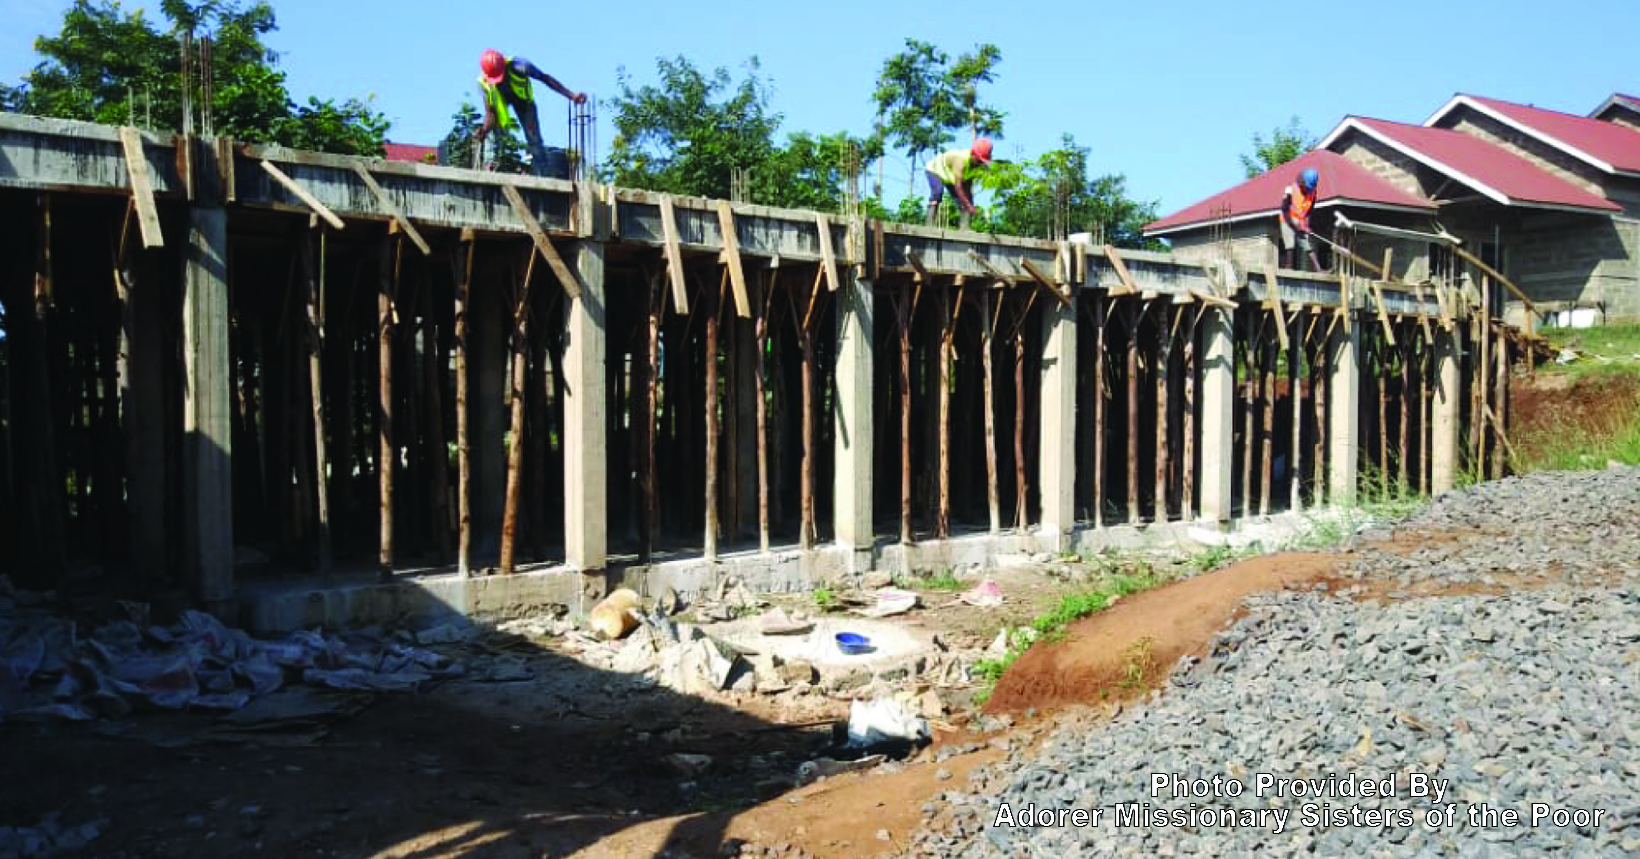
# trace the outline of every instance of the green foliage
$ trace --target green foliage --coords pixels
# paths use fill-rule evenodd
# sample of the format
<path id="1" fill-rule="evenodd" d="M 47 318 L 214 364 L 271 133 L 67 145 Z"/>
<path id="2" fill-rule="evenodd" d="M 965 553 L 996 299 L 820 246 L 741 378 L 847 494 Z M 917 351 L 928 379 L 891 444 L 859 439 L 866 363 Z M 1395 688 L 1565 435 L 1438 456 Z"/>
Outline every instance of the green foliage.
<path id="1" fill-rule="evenodd" d="M 978 85 L 995 82 L 995 67 L 1001 60 L 1001 51 L 993 44 L 979 44 L 972 52 L 959 55 L 953 63 L 948 53 L 928 43 L 907 37 L 905 50 L 886 59 L 879 73 L 872 98 L 879 117 L 875 140 L 904 152 L 911 163 L 912 184 L 921 173 L 921 156 L 935 151 L 956 138 L 954 130 L 972 126 L 975 134 L 998 136 L 1002 133 L 1004 112 L 978 100 Z"/>
<path id="2" fill-rule="evenodd" d="M 1123 650 L 1123 678 L 1118 684 L 1120 688 L 1130 691 L 1141 688 L 1156 666 L 1153 649 L 1154 639 L 1148 635 L 1136 640 Z"/>
<path id="3" fill-rule="evenodd" d="M 718 68 L 708 76 L 682 55 L 674 59 L 659 58 L 656 64 L 660 82 L 637 87 L 623 66 L 617 73 L 619 93 L 607 103 L 614 109 L 615 140 L 604 168 L 606 179 L 620 185 L 676 194 L 700 195 L 726 199 L 730 196 L 732 170 L 762 164 L 774 153 L 773 137 L 782 117 L 770 109 L 768 84 L 759 76 L 757 59 L 748 60 L 745 77 L 736 85 L 726 69 Z"/>
<path id="4" fill-rule="evenodd" d="M 1089 590 L 1065 595 L 1055 607 L 1037 617 L 1026 627 L 1010 630 L 1007 637 L 1008 649 L 1002 656 L 978 660 L 973 667 L 973 675 L 983 686 L 979 700 L 987 698 L 995 684 L 1013 663 L 1036 641 L 1054 642 L 1062 639 L 1069 624 L 1108 608 L 1124 596 L 1154 587 L 1162 581 L 1147 564 L 1141 563 L 1130 570 L 1110 575 L 1099 585 Z"/>
<path id="5" fill-rule="evenodd" d="M 1273 129 L 1268 141 L 1258 132 L 1253 133 L 1253 155 L 1243 154 L 1239 156 L 1246 178 L 1253 178 L 1277 166 L 1295 159 L 1316 146 L 1319 140 L 1300 123 L 1298 116 L 1293 116 L 1287 126 Z"/>
<path id="6" fill-rule="evenodd" d="M 931 576 L 920 582 L 925 589 L 940 591 L 957 591 L 963 589 L 964 583 L 956 577 L 950 568 L 945 568 L 939 574 Z"/>
<path id="7" fill-rule="evenodd" d="M 811 593 L 811 597 L 817 608 L 823 611 L 829 611 L 835 608 L 840 604 L 835 594 L 830 588 L 824 587 L 817 587 Z"/>
<path id="8" fill-rule="evenodd" d="M 441 165 L 468 168 L 474 167 L 474 135 L 483 123 L 483 115 L 472 102 L 464 99 L 451 118 L 452 126 L 439 146 Z M 524 150 L 524 143 L 512 129 L 496 126 L 487 136 L 488 162 L 495 171 L 507 173 L 523 172 L 524 167 L 522 157 Z"/>
<path id="9" fill-rule="evenodd" d="M 127 12 L 114 0 L 76 0 L 65 13 L 60 33 L 36 39 L 35 50 L 44 59 L 25 76 L 23 85 L 0 94 L 5 106 L 29 114 L 125 125 L 151 116 L 155 130 L 176 131 L 182 127 L 182 94 L 179 37 L 184 34 L 212 37 L 213 99 L 210 106 L 216 132 L 242 140 L 348 154 L 381 154 L 389 122 L 371 109 L 366 101 L 309 98 L 302 106 L 291 101 L 284 73 L 276 68 L 277 56 L 262 40 L 277 27 L 273 8 L 264 0 L 244 6 L 233 0 L 208 0 L 197 4 L 168 0 L 159 5 L 170 26 L 162 31 L 139 10 Z"/>
<path id="10" fill-rule="evenodd" d="M 616 138 L 601 171 L 605 179 L 620 185 L 677 194 L 729 198 L 735 170 L 745 171 L 749 200 L 759 204 L 826 211 L 839 211 L 845 178 L 841 173 L 844 152 L 852 146 L 863 159 L 871 157 L 872 143 L 843 133 L 820 135 L 803 132 L 790 134 L 782 146 L 775 141 L 782 117 L 770 107 L 770 87 L 759 74 L 756 57 L 747 61 L 745 75 L 737 84 L 725 68 L 707 74 L 681 56 L 657 59 L 658 83 L 637 86 L 623 68 L 618 76 L 619 94 L 608 102 L 615 111 Z"/>
<path id="11" fill-rule="evenodd" d="M 1156 218 L 1156 202 L 1139 202 L 1128 197 L 1124 175 L 1112 174 L 1090 179 L 1088 173 L 1089 148 L 1078 146 L 1072 134 L 1064 134 L 1060 148 L 1043 153 L 1035 159 L 1017 163 L 995 162 L 979 182 L 994 192 L 999 201 L 986 222 L 996 232 L 1050 239 L 1058 232 L 1069 233 L 1102 230 L 1107 242 L 1123 248 L 1159 249 L 1160 242 L 1143 237 L 1143 226 Z"/>
<path id="12" fill-rule="evenodd" d="M 1239 551 L 1226 545 L 1219 545 L 1205 548 L 1188 559 L 1189 565 L 1201 573 L 1212 571 L 1247 556 L 1249 553 Z"/>

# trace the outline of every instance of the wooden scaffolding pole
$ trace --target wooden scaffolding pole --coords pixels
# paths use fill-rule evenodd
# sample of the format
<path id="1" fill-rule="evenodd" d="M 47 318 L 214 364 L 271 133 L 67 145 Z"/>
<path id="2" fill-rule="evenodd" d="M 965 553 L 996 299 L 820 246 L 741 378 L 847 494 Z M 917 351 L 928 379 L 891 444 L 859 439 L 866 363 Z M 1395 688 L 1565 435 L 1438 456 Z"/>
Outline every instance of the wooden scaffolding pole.
<path id="1" fill-rule="evenodd" d="M 471 461 L 468 427 L 467 318 L 474 263 L 475 235 L 472 229 L 464 229 L 461 236 L 461 264 L 455 289 L 452 348 L 455 378 L 456 418 L 456 436 L 458 467 L 458 569 L 463 576 L 470 575 L 472 558 Z"/>
<path id="2" fill-rule="evenodd" d="M 1195 518 L 1194 484 L 1195 466 L 1195 421 L 1194 416 L 1196 368 L 1195 350 L 1196 330 L 1200 317 L 1200 308 L 1194 303 L 1180 311 L 1188 316 L 1184 327 L 1182 365 L 1183 374 L 1182 435 L 1182 453 L 1178 468 L 1181 474 L 1180 506 L 1181 520 L 1190 521 Z"/>
<path id="3" fill-rule="evenodd" d="M 1126 383 L 1127 399 L 1127 494 L 1129 524 L 1137 524 L 1140 518 L 1139 505 L 1138 461 L 1139 457 L 1138 348 L 1138 338 L 1140 323 L 1148 307 L 1128 303 L 1126 313 L 1127 321 Z"/>
<path id="4" fill-rule="evenodd" d="M 1267 516 L 1270 512 L 1272 492 L 1275 419 L 1275 371 L 1278 343 L 1276 338 L 1266 335 L 1260 344 L 1264 352 L 1261 362 L 1263 413 L 1262 418 L 1262 454 L 1259 510 L 1261 515 Z M 1281 311 L 1277 309 L 1271 312 L 1270 324 L 1278 327 L 1282 325 Z"/>
<path id="5" fill-rule="evenodd" d="M 380 544 L 378 564 L 378 575 L 383 581 L 391 579 L 394 565 L 394 532 L 393 498 L 396 451 L 393 437 L 392 340 L 396 328 L 397 314 L 395 303 L 400 274 L 402 240 L 392 226 L 381 243 L 377 315 L 379 362 L 378 432 L 379 445 L 378 468 L 380 500 Z"/>
<path id="6" fill-rule="evenodd" d="M 1016 494 L 1015 527 L 1022 532 L 1028 527 L 1028 482 L 1025 458 L 1025 408 L 1026 392 L 1024 371 L 1026 326 L 1038 290 L 1031 290 L 1025 299 L 1013 331 L 1015 404 L 1014 427 L 1014 454 L 1016 478 Z"/>
<path id="7" fill-rule="evenodd" d="M 1166 522 L 1168 518 L 1169 470 L 1170 465 L 1169 444 L 1170 440 L 1169 411 L 1170 403 L 1169 370 L 1173 341 L 1176 331 L 1172 324 L 1177 318 L 1172 307 L 1163 303 L 1157 328 L 1158 338 L 1155 361 L 1156 407 L 1156 451 L 1155 486 L 1153 505 L 1153 518 L 1156 523 Z"/>
<path id="8" fill-rule="evenodd" d="M 1291 327 L 1286 350 L 1291 420 L 1290 452 L 1287 473 L 1289 485 L 1289 506 L 1293 513 L 1302 510 L 1302 479 L 1303 471 L 1301 466 L 1303 401 L 1302 378 L 1300 365 L 1303 354 L 1302 331 L 1299 321 L 1302 308 L 1295 306 L 1290 317 L 1284 315 L 1281 323 L 1284 328 Z"/>
<path id="9" fill-rule="evenodd" d="M 321 228 L 317 230 L 321 248 L 317 273 L 313 257 L 311 232 L 300 235 L 298 240 L 301 264 L 306 284 L 306 328 L 304 342 L 308 352 L 310 387 L 310 402 L 314 439 L 317 510 L 317 563 L 320 571 L 328 575 L 332 562 L 331 526 L 328 493 L 328 468 L 326 444 L 326 427 L 323 408 L 322 363 L 321 359 L 324 335 L 323 294 L 326 232 Z"/>
<path id="10" fill-rule="evenodd" d="M 1108 296 L 1099 296 L 1095 293 L 1094 304 L 1096 335 L 1094 382 L 1094 455 L 1092 500 L 1095 527 L 1103 525 L 1103 504 L 1105 488 L 1106 442 L 1106 362 L 1108 315 L 1111 301 Z"/>
<path id="11" fill-rule="evenodd" d="M 1505 475 L 1507 462 L 1505 458 L 1506 448 L 1511 444 L 1507 438 L 1509 347 L 1508 334 L 1500 325 L 1497 330 L 1497 339 L 1495 351 L 1496 377 L 1492 413 L 1496 419 L 1494 426 L 1497 442 L 1493 450 L 1493 478 L 1500 478 Z"/>
<path id="12" fill-rule="evenodd" d="M 431 480 L 433 535 L 434 546 L 439 563 L 447 563 L 450 549 L 450 521 L 448 452 L 443 421 L 443 364 L 435 320 L 433 279 L 428 271 L 422 306 L 425 312 L 422 364 L 422 381 L 427 402 L 427 432 L 426 443 Z"/>
<path id="13" fill-rule="evenodd" d="M 768 415 L 766 387 L 769 310 L 774 292 L 777 287 L 779 270 L 777 266 L 766 275 L 754 304 L 755 312 L 755 348 L 756 352 L 755 405 L 758 496 L 759 547 L 761 552 L 769 553 L 771 543 L 769 497 Z"/>
<path id="14" fill-rule="evenodd" d="M 900 338 L 900 366 L 899 370 L 900 396 L 901 496 L 900 500 L 901 526 L 901 543 L 909 546 L 913 541 L 911 498 L 911 446 L 910 423 L 911 398 L 910 345 L 911 323 L 921 288 L 920 280 L 913 285 L 907 286 L 905 295 L 895 302 Z"/>
<path id="15" fill-rule="evenodd" d="M 643 473 L 644 477 L 644 529 L 642 543 L 642 560 L 646 563 L 652 558 L 659 527 L 658 516 L 658 488 L 657 437 L 660 430 L 659 405 L 660 372 L 659 353 L 660 331 L 666 296 L 658 275 L 650 281 L 646 307 L 645 362 L 647 366 L 644 416 L 645 430 Z"/>
<path id="16" fill-rule="evenodd" d="M 957 307 L 954 313 L 949 289 L 940 289 L 941 327 L 939 346 L 938 390 L 939 414 L 938 439 L 938 503 L 935 532 L 938 539 L 949 537 L 951 452 L 950 447 L 950 381 L 953 358 L 953 339 L 955 328 L 955 314 L 960 312 L 960 291 L 957 300 Z"/>
<path id="17" fill-rule="evenodd" d="M 528 360 L 529 300 L 531 282 L 537 254 L 532 252 L 528 256 L 524 275 L 517 288 L 510 341 L 510 423 L 499 565 L 502 576 L 514 573 L 518 511 L 522 477 L 523 438 L 525 431 L 526 384 Z"/>
<path id="18" fill-rule="evenodd" d="M 709 561 L 716 560 L 719 525 L 717 502 L 719 421 L 718 408 L 719 402 L 717 361 L 719 340 L 719 316 L 722 294 L 729 278 L 730 269 L 726 266 L 722 270 L 722 278 L 716 290 L 707 290 L 705 337 L 703 406 L 705 421 L 704 556 Z"/>
<path id="19" fill-rule="evenodd" d="M 991 313 L 990 288 L 981 288 L 980 293 L 982 324 L 982 335 L 983 411 L 989 528 L 992 534 L 1000 532 L 1001 527 L 998 476 L 998 452 L 996 444 L 994 379 L 993 359 L 994 334 L 998 318 Z M 996 314 L 1000 315 L 1002 304 L 999 297 Z"/>
<path id="20" fill-rule="evenodd" d="M 801 322 L 800 332 L 802 354 L 800 372 L 802 391 L 801 410 L 802 424 L 801 437 L 803 446 L 800 477 L 800 495 L 801 517 L 799 546 L 804 549 L 812 549 L 817 539 L 817 526 L 815 506 L 815 469 L 816 465 L 815 434 L 816 377 L 815 356 L 815 312 L 820 296 L 820 289 L 825 270 L 822 264 L 817 269 L 807 309 Z"/>

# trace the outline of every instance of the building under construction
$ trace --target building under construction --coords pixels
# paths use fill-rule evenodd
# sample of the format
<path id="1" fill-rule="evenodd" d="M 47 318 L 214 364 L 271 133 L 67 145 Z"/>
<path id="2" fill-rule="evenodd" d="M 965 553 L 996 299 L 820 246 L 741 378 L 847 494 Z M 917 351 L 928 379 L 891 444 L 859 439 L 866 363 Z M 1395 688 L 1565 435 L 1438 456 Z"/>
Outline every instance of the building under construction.
<path id="1" fill-rule="evenodd" d="M 730 574 L 769 590 L 792 590 L 871 568 L 937 569 L 1010 551 L 1065 552 L 1097 546 L 1108 536 L 1238 520 L 1349 501 L 1367 482 L 1431 493 L 1506 469 L 1509 369 L 1523 338 L 1497 318 L 1507 286 L 1480 261 L 1411 283 L 1386 277 L 1377 262 L 1341 252 L 1335 272 L 1318 275 L 1102 247 L 943 230 L 556 180 L 296 151 L 0 113 L 0 301 L 5 309 L 0 401 L 0 571 L 43 588 L 98 570 L 121 593 L 186 596 L 262 629 L 387 617 L 437 604 L 484 616 L 598 596 L 614 585 L 695 592 Z"/>

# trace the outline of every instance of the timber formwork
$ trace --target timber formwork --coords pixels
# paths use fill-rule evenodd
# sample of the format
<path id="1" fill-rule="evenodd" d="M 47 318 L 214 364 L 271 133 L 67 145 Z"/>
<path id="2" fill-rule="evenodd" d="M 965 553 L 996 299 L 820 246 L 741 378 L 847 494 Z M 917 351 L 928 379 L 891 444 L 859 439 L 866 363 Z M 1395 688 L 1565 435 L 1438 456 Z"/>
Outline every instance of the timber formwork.
<path id="1" fill-rule="evenodd" d="M 994 537 L 987 550 L 1066 551 L 1100 529 L 1231 521 L 1352 501 L 1361 490 L 1434 492 L 1507 470 L 1508 371 L 1520 341 L 1495 315 L 1501 296 L 1485 274 L 1418 286 L 1378 280 L 1369 271 L 1322 275 L 1180 262 L 1169 255 L 933 229 L 569 182 L 329 155 L 0 114 L 0 301 L 4 306 L 0 568 L 27 584 L 50 586 L 84 561 L 122 572 L 133 593 L 181 589 L 208 604 L 226 604 L 273 570 L 309 584 L 403 579 L 408 572 L 555 570 L 583 597 L 665 564 L 690 564 L 699 586 L 747 556 L 788 562 L 800 582 L 889 562 L 927 566 L 951 540 Z"/>

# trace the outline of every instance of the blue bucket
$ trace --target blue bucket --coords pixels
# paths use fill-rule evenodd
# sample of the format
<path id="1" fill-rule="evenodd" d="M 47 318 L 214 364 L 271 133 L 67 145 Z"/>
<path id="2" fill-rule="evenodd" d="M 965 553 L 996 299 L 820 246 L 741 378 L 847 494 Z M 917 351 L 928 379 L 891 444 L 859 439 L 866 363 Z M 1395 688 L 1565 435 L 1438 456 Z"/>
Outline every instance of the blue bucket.
<path id="1" fill-rule="evenodd" d="M 834 635 L 838 647 L 841 652 L 848 655 L 857 655 L 872 652 L 874 649 L 868 637 L 858 634 L 845 632 Z"/>

